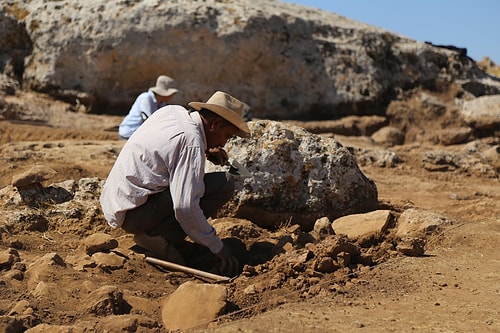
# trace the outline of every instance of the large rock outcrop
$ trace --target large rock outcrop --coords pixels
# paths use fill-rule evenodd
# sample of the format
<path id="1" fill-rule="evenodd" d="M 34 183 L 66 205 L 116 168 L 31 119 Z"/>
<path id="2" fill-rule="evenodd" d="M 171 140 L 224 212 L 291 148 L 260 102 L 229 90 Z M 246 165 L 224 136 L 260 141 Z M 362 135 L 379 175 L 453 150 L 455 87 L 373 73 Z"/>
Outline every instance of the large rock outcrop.
<path id="1" fill-rule="evenodd" d="M 175 77 L 182 91 L 175 102 L 182 104 L 195 100 L 205 101 L 215 90 L 226 90 L 251 106 L 254 116 L 277 118 L 334 118 L 350 114 L 383 114 L 387 105 L 399 92 L 422 86 L 432 90 L 442 89 L 455 80 L 474 96 L 499 93 L 500 84 L 480 70 L 463 49 L 440 47 L 420 42 L 331 13 L 277 1 L 262 0 L 132 1 L 52 1 L 35 0 L 27 2 L 10 1 L 0 6 L 0 51 L 0 59 L 13 66 L 15 75 L 23 74 L 22 85 L 75 103 L 76 99 L 96 112 L 126 113 L 137 94 L 154 84 L 156 76 L 164 73 Z"/>
<path id="2" fill-rule="evenodd" d="M 310 133 L 299 127 L 287 126 L 275 121 L 261 120 L 248 123 L 253 133 L 250 138 L 237 138 L 229 141 L 225 147 L 231 157 L 247 167 L 253 176 L 246 178 L 240 177 L 237 183 L 237 193 L 229 209 L 232 215 L 250 220 L 261 227 L 274 228 L 287 223 L 299 224 L 306 230 L 312 230 L 315 220 L 325 216 L 331 219 L 350 214 L 370 211 L 378 208 L 378 198 L 376 185 L 362 173 L 356 163 L 355 157 L 335 139 L 328 138 Z M 207 169 L 214 169 L 208 162 Z"/>

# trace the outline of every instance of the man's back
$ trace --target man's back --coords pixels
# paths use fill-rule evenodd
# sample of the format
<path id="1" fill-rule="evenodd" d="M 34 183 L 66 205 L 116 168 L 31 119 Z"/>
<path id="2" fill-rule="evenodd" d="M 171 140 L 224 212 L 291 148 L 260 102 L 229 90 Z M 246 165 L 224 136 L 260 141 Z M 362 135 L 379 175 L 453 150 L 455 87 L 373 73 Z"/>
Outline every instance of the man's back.
<path id="1" fill-rule="evenodd" d="M 125 211 L 136 207 L 144 203 L 148 195 L 159 192 L 171 185 L 171 182 L 187 172 L 201 172 L 197 169 L 192 171 L 185 171 L 196 165 L 204 170 L 205 159 L 204 154 L 206 147 L 202 123 L 197 112 L 191 113 L 181 106 L 171 105 L 160 109 L 144 122 L 134 134 L 124 145 L 104 185 L 101 197 L 101 205 L 107 220 L 113 226 L 120 226 Z M 189 157 L 189 162 L 184 160 Z"/>

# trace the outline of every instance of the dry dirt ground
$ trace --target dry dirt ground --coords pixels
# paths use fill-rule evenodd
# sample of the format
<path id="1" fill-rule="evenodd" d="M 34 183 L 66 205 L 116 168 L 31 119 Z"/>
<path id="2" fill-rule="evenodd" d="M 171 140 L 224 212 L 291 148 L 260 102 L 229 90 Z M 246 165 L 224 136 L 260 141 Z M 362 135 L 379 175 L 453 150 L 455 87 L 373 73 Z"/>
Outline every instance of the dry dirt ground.
<path id="1" fill-rule="evenodd" d="M 498 177 L 482 177 L 475 174 L 425 170 L 416 156 L 432 146 L 410 144 L 391 148 L 405 161 L 396 167 L 386 168 L 373 165 L 361 166 L 363 172 L 376 183 L 382 208 L 398 213 L 407 208 L 419 208 L 436 212 L 451 217 L 455 222 L 428 238 L 424 256 L 414 257 L 404 256 L 393 251 L 378 251 L 373 264 L 354 270 L 346 269 L 316 277 L 296 276 L 294 282 L 280 283 L 256 293 L 242 292 L 248 285 L 243 278 L 236 280 L 230 288 L 238 310 L 205 327 L 194 327 L 191 331 L 239 332 L 500 332 L 500 183 Z M 133 252 L 133 242 L 128 235 L 108 229 L 101 216 L 96 216 L 93 221 L 60 221 L 43 232 L 19 229 L 0 232 L 0 252 L 17 246 L 22 261 L 27 263 L 47 253 L 56 252 L 63 258 L 78 250 L 84 238 L 95 232 L 108 232 L 121 242 L 119 248 L 129 259 L 124 269 L 110 272 L 93 269 L 72 274 L 64 274 L 54 280 L 62 290 L 53 294 L 50 303 L 40 303 L 26 292 L 26 286 L 22 279 L 13 279 L 9 270 L 0 269 L 0 316 L 6 316 L 20 300 L 28 300 L 32 313 L 24 317 L 24 327 L 41 322 L 56 325 L 70 325 L 95 322 L 95 314 L 88 311 L 96 300 L 81 296 L 106 285 L 118 285 L 124 292 L 124 297 L 134 313 L 154 318 L 158 323 L 141 323 L 136 332 L 162 332 L 160 311 L 157 300 L 171 293 L 183 282 L 195 279 L 182 273 L 166 271 L 145 263 L 142 256 Z M 10 184 L 13 175 L 25 170 L 36 163 L 42 163 L 58 172 L 51 182 L 88 177 L 105 178 L 122 143 L 116 139 L 115 129 L 121 117 L 89 115 L 66 111 L 66 105 L 60 104 L 60 118 L 48 114 L 50 127 L 45 120 L 38 125 L 17 121 L 0 121 L 1 146 L 0 189 Z M 279 259 L 267 265 L 261 261 L 257 272 L 247 269 L 247 275 L 253 276 L 253 287 L 263 285 L 278 276 Z M 338 137 L 343 144 L 357 146 L 358 138 Z M 379 243 L 377 249 L 390 245 L 390 239 Z M 281 229 L 281 236 L 287 232 Z M 73 332 L 67 328 L 63 332 Z"/>

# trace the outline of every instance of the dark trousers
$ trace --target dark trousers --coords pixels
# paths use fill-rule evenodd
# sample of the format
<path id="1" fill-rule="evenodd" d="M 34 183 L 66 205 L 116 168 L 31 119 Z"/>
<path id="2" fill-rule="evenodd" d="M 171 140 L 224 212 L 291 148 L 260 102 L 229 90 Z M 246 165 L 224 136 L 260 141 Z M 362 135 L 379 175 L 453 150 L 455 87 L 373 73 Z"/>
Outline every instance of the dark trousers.
<path id="1" fill-rule="evenodd" d="M 180 243 L 187 236 L 175 217 L 173 207 L 173 203 L 169 188 L 166 188 L 165 191 L 150 195 L 146 203 L 127 212 L 122 228 L 128 232 L 134 234 L 146 232 L 152 236 L 157 235 L 161 235 L 174 244 Z M 214 217 L 219 209 L 232 198 L 235 186 L 233 176 L 225 172 L 206 173 L 204 177 L 205 189 L 204 196 L 200 199 L 200 207 L 204 213 L 205 217 Z"/>

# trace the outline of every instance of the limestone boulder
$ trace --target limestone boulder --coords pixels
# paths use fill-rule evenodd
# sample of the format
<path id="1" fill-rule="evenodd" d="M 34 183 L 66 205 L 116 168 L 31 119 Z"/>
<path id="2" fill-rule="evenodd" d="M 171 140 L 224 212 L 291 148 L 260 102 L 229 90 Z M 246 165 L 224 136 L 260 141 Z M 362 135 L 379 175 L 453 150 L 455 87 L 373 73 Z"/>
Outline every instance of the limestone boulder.
<path id="1" fill-rule="evenodd" d="M 500 129 L 500 95 L 493 95 L 491 96 L 484 96 L 468 101 L 464 102 L 461 111 L 461 113 L 465 120 L 472 128 L 479 129 Z"/>
<path id="2" fill-rule="evenodd" d="M 32 0 L 28 1 L 8 1 L 0 4 L 0 56 L 6 64 L 2 76 L 18 82 L 17 86 L 34 89 L 73 103 L 79 110 L 83 104 L 86 111 L 126 113 L 138 93 L 152 86 L 160 73 L 175 77 L 181 91 L 173 103 L 186 104 L 191 101 L 204 101 L 216 90 L 225 90 L 250 105 L 254 116 L 261 117 L 332 119 L 347 115 L 383 115 L 390 97 L 419 85 L 431 89 L 460 79 L 460 85 L 475 96 L 500 93 L 500 83 L 489 78 L 462 49 L 438 46 L 421 42 L 329 12 L 279 1 L 258 0 L 136 1 L 110 1 L 100 0 L 78 1 L 63 0 L 59 1 Z M 11 91 L 16 85 L 7 84 Z"/>
<path id="3" fill-rule="evenodd" d="M 230 140 L 225 147 L 230 157 L 244 165 L 251 173 L 252 177 L 237 177 L 237 192 L 228 208 L 234 216 L 245 218 L 262 227 L 273 227 L 289 222 L 301 225 L 306 232 L 312 230 L 317 219 L 326 217 L 331 220 L 345 215 L 370 211 L 378 207 L 377 188 L 373 181 L 366 177 L 359 168 L 353 155 L 335 139 L 328 138 L 310 133 L 299 127 L 287 126 L 280 122 L 262 120 L 249 123 L 252 133 L 251 138 L 238 138 Z M 215 169 L 211 163 L 207 163 L 207 170 Z"/>

